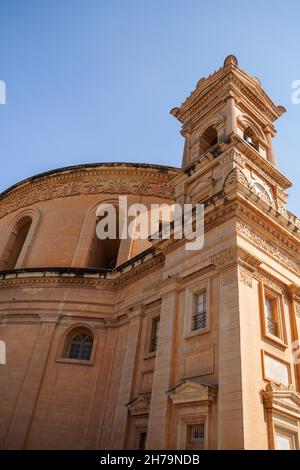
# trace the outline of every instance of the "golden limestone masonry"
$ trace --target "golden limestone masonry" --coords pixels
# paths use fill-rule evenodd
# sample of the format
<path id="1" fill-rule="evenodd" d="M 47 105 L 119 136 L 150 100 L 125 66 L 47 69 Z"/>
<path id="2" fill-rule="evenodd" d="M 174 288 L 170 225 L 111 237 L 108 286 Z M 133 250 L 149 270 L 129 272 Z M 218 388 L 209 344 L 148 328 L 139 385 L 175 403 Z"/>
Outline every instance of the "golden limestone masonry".
<path id="1" fill-rule="evenodd" d="M 300 427 L 300 264 L 299 219 L 286 209 L 287 191 L 292 184 L 277 168 L 272 142 L 275 132 L 274 122 L 286 111 L 283 107 L 275 105 L 263 90 L 259 80 L 242 70 L 234 56 L 228 56 L 220 69 L 208 77 L 200 79 L 195 89 L 181 105 L 170 112 L 180 122 L 185 143 L 181 168 L 131 163 L 103 163 L 70 167 L 38 175 L 9 188 L 0 196 L 0 334 L 2 357 L 0 368 L 0 448 L 8 449 L 299 449 Z M 204 246 L 198 250 L 185 250 L 185 239 L 99 239 L 96 234 L 97 208 L 103 202 L 118 207 L 119 196 L 127 196 L 128 204 L 143 203 L 149 210 L 152 204 L 181 204 L 200 203 L 205 205 Z"/>

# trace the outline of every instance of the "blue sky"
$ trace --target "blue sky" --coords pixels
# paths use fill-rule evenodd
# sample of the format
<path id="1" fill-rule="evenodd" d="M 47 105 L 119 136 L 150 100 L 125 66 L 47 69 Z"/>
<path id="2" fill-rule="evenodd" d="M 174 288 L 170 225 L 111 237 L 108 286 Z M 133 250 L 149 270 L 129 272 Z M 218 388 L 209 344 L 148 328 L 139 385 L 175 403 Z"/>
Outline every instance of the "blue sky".
<path id="1" fill-rule="evenodd" d="M 0 0 L 0 79 L 5 81 L 7 86 L 7 104 L 0 107 L 1 190 L 28 176 L 62 166 L 90 162 L 113 161 L 128 161 L 180 165 L 183 145 L 179 124 L 169 113 L 171 108 L 181 103 L 194 87 L 198 80 L 220 67 L 228 54 L 232 53 L 236 55 L 242 68 L 259 77 L 265 90 L 277 104 L 284 105 L 288 111 L 277 123 L 278 135 L 274 141 L 279 169 L 295 183 L 290 193 L 288 208 L 300 216 L 300 146 L 299 139 L 300 105 L 294 105 L 291 100 L 291 82 L 300 79 L 299 40 L 300 1 L 252 0 L 248 2 L 233 0 L 216 0 L 212 2 L 194 0 Z"/>

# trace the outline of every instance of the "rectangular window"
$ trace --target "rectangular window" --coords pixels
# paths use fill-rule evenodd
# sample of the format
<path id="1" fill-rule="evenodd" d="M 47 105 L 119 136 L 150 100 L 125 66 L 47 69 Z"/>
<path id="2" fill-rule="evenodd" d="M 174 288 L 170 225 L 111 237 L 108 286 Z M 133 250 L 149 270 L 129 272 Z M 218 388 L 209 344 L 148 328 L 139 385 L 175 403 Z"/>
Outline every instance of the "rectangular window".
<path id="1" fill-rule="evenodd" d="M 194 295 L 194 307 L 192 322 L 192 330 L 196 330 L 206 328 L 207 324 L 206 307 L 206 291 Z"/>
<path id="2" fill-rule="evenodd" d="M 285 345 L 285 332 L 284 315 L 282 295 L 265 286 L 262 281 L 260 284 L 260 307 L 261 319 L 263 335 L 267 338 L 276 342 L 281 344 L 279 345 Z"/>
<path id="3" fill-rule="evenodd" d="M 204 447 L 205 427 L 205 423 L 199 423 L 201 424 L 197 424 L 189 425 L 187 427 L 187 450 L 202 450 Z"/>
<path id="4" fill-rule="evenodd" d="M 154 318 L 152 321 L 152 326 L 150 344 L 150 352 L 155 352 L 157 349 L 159 333 L 160 318 Z"/>
<path id="5" fill-rule="evenodd" d="M 276 450 L 294 450 L 296 449 L 295 440 L 295 435 L 291 433 L 286 432 L 279 430 L 276 433 L 276 441 L 275 439 Z"/>
<path id="6" fill-rule="evenodd" d="M 271 334 L 277 337 L 278 337 L 278 325 L 276 319 L 276 299 L 271 297 L 266 294 L 265 297 L 265 315 L 266 329 L 267 333 Z"/>

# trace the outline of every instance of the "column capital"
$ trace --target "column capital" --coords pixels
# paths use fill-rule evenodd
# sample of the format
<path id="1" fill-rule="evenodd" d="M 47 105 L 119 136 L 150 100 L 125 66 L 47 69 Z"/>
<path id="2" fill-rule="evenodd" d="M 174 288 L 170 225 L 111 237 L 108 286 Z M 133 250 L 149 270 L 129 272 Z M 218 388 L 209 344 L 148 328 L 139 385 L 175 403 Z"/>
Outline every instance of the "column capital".
<path id="1" fill-rule="evenodd" d="M 59 321 L 60 320 L 61 314 L 43 313 L 39 313 L 38 315 L 41 323 L 57 324 Z"/>
<path id="2" fill-rule="evenodd" d="M 220 271 L 224 270 L 230 267 L 238 264 L 247 269 L 248 271 L 255 272 L 261 263 L 260 260 L 250 253 L 243 249 L 238 246 L 233 246 L 223 250 L 210 258 L 211 263 Z"/>
<path id="3" fill-rule="evenodd" d="M 264 127 L 264 130 L 265 134 L 269 134 L 273 137 L 275 136 L 277 132 L 276 133 L 276 129 L 272 125 L 268 124 Z"/>

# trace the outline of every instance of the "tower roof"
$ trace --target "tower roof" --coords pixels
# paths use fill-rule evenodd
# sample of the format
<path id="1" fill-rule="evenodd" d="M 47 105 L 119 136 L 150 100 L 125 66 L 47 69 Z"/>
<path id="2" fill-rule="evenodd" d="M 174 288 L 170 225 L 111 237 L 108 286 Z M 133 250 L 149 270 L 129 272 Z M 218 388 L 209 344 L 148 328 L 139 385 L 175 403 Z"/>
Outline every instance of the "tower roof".
<path id="1" fill-rule="evenodd" d="M 287 110 L 282 106 L 277 106 L 264 91 L 258 78 L 250 75 L 239 67 L 237 58 L 233 55 L 229 55 L 225 60 L 223 66 L 206 78 L 201 78 L 197 83 L 196 87 L 181 105 L 172 109 L 170 113 L 184 124 L 187 124 L 192 116 L 196 114 L 207 103 L 213 100 L 216 96 L 220 99 L 224 99 L 231 95 L 235 96 L 240 102 L 241 106 L 247 108 L 247 104 L 251 101 L 251 106 L 255 105 L 256 111 L 263 118 L 271 123 L 273 122 Z"/>

